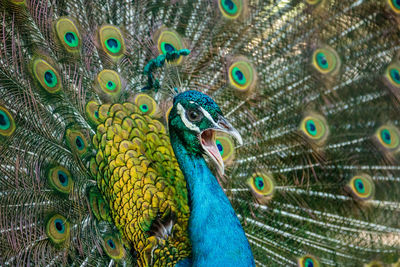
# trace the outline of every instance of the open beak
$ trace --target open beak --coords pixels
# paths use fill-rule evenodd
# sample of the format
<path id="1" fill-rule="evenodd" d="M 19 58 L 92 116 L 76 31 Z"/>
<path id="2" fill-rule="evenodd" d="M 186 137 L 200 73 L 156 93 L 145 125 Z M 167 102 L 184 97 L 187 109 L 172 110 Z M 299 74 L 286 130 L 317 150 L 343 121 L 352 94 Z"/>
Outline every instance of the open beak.
<path id="1" fill-rule="evenodd" d="M 237 130 L 228 122 L 226 120 L 223 116 L 220 116 L 214 127 L 205 130 L 201 132 L 199 137 L 201 142 L 202 147 L 209 157 L 212 159 L 216 166 L 218 172 L 221 177 L 224 175 L 224 163 L 222 157 L 218 148 L 216 144 L 216 138 L 215 140 L 216 132 L 218 131 L 226 133 L 230 135 L 236 139 L 241 146 L 243 143 L 241 136 Z"/>

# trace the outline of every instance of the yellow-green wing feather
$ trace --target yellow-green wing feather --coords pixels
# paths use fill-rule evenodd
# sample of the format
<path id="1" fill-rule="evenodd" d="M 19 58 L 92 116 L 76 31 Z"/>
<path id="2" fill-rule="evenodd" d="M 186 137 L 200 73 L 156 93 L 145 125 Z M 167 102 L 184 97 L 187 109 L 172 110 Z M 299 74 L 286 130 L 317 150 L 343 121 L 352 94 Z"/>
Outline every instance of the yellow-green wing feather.
<path id="1" fill-rule="evenodd" d="M 130 103 L 116 104 L 98 109 L 107 114 L 97 129 L 93 142 L 97 148 L 96 163 L 98 167 L 97 178 L 98 187 L 109 205 L 112 219 L 122 235 L 125 242 L 133 247 L 140 257 L 139 263 L 146 265 L 155 264 L 159 265 L 174 264 L 179 260 L 188 256 L 190 252 L 190 244 L 187 231 L 189 212 L 186 184 L 182 173 L 177 162 L 164 126 L 161 122 L 140 111 L 139 107 Z M 158 229 L 163 227 L 171 229 Z"/>

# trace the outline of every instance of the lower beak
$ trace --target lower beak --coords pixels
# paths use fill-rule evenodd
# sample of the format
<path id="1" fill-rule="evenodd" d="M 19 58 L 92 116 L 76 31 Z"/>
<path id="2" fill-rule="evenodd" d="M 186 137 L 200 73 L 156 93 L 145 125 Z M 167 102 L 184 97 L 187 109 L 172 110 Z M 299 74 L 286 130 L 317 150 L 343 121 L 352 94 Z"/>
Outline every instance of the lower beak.
<path id="1" fill-rule="evenodd" d="M 239 133 L 231 124 L 226 121 L 221 115 L 217 123 L 214 127 L 205 130 L 200 133 L 200 139 L 202 147 L 206 153 L 213 161 L 217 168 L 218 174 L 222 177 L 224 174 L 224 163 L 220 152 L 216 144 L 215 136 L 217 131 L 223 132 L 228 134 L 235 138 L 241 146 L 243 144 L 242 139 Z"/>

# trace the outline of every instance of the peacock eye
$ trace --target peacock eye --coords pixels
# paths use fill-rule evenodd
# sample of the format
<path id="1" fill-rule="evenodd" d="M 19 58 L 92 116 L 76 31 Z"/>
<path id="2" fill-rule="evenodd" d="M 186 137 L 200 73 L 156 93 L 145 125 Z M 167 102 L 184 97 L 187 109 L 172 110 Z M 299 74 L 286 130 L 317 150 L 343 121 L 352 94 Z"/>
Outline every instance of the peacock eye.
<path id="1" fill-rule="evenodd" d="M 187 119 L 188 118 L 190 121 L 195 122 L 200 121 L 203 117 L 203 113 L 199 112 L 200 111 L 193 109 L 191 109 L 186 112 Z"/>

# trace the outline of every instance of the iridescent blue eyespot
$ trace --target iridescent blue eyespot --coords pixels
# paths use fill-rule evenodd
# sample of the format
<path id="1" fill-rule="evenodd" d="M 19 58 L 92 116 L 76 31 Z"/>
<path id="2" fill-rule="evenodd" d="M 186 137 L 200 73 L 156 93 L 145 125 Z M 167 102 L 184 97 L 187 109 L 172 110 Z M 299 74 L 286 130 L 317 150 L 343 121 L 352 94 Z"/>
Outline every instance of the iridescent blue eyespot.
<path id="1" fill-rule="evenodd" d="M 137 106 L 142 113 L 152 116 L 156 111 L 157 109 L 157 105 L 153 98 L 146 94 L 142 93 L 135 95 L 134 101 Z"/>
<path id="2" fill-rule="evenodd" d="M 52 70 L 48 70 L 44 73 L 44 77 L 45 83 L 46 85 L 51 88 L 56 86 L 57 84 L 57 78 L 55 74 Z"/>
<path id="3" fill-rule="evenodd" d="M 177 32 L 168 29 L 163 27 L 161 27 L 161 28 L 157 30 L 155 35 L 157 42 L 157 47 L 160 54 L 164 54 L 165 55 L 169 52 L 179 51 L 183 49 L 185 49 L 184 41 Z M 181 63 L 183 58 L 183 57 L 179 56 L 176 60 L 170 61 L 168 62 L 171 64 L 176 65 Z"/>
<path id="4" fill-rule="evenodd" d="M 224 151 L 223 147 L 220 141 L 218 140 L 216 140 L 216 145 L 219 151 L 221 156 L 223 155 Z"/>
<path id="5" fill-rule="evenodd" d="M 112 91 L 116 89 L 117 86 L 116 85 L 113 81 L 108 81 L 106 87 L 107 85 L 107 89 Z"/>
<path id="6" fill-rule="evenodd" d="M 114 241 L 112 239 L 108 239 L 107 242 L 110 247 L 110 248 L 115 249 L 116 246 L 115 245 Z"/>
<path id="7" fill-rule="evenodd" d="M 61 234 L 65 232 L 65 228 L 64 223 L 61 219 L 55 219 L 54 222 L 55 228 L 60 234 L 61 232 Z"/>
<path id="8" fill-rule="evenodd" d="M 1 110 L 0 111 L 0 129 L 4 131 L 9 129 L 11 125 L 11 123 L 9 118 L 5 112 Z"/>
<path id="9" fill-rule="evenodd" d="M 71 32 L 66 32 L 64 36 L 64 40 L 67 45 L 73 48 L 78 46 L 79 44 L 79 40 L 76 34 L 77 33 Z"/>
<path id="10" fill-rule="evenodd" d="M 273 197 L 275 189 L 275 182 L 272 175 L 267 173 L 255 173 L 246 181 L 249 186 L 252 193 L 256 198 L 259 203 L 265 204 Z"/>
<path id="11" fill-rule="evenodd" d="M 319 66 L 323 69 L 328 69 L 329 67 L 329 66 L 326 56 L 322 53 L 317 53 L 317 62 Z"/>
<path id="12" fill-rule="evenodd" d="M 70 231 L 69 224 L 67 220 L 62 215 L 56 214 L 49 218 L 46 224 L 46 233 L 48 237 L 53 243 L 58 244 L 64 243 L 69 237 Z"/>
<path id="13" fill-rule="evenodd" d="M 219 8 L 221 13 L 225 18 L 230 19 L 236 19 L 242 14 L 244 7 L 244 1 L 242 0 L 219 0 L 218 3 Z"/>
<path id="14" fill-rule="evenodd" d="M 65 17 L 61 17 L 56 21 L 55 26 L 55 28 L 57 36 L 60 41 L 62 46 L 66 49 L 67 52 L 71 52 L 74 53 L 79 51 L 80 43 L 80 34 L 77 27 L 72 19 Z"/>
<path id="15" fill-rule="evenodd" d="M 105 43 L 106 44 L 106 48 L 112 53 L 116 53 L 120 52 L 121 48 L 121 44 L 120 41 L 115 38 L 108 38 Z"/>
<path id="16" fill-rule="evenodd" d="M 307 256 L 302 257 L 298 260 L 299 262 L 299 266 L 302 267 L 319 267 L 320 265 L 317 259 L 314 257 L 310 255 L 305 255 Z"/>
<path id="17" fill-rule="evenodd" d="M 6 108 L 2 106 L 0 106 L 0 136 L 9 136 L 15 131 L 16 127 L 15 121 L 14 120 L 12 116 Z"/>
<path id="18" fill-rule="evenodd" d="M 365 192 L 365 187 L 362 180 L 360 179 L 355 179 L 355 183 L 354 181 L 357 190 L 359 193 L 364 194 Z"/>
<path id="19" fill-rule="evenodd" d="M 235 156 L 235 146 L 234 142 L 230 136 L 221 132 L 216 134 L 215 144 L 226 166 L 228 166 L 232 163 Z"/>
<path id="20" fill-rule="evenodd" d="M 124 251 L 123 246 L 117 236 L 106 236 L 104 239 L 104 247 L 107 254 L 107 255 L 113 259 L 117 259 L 118 260 L 124 257 Z"/>
<path id="21" fill-rule="evenodd" d="M 165 54 L 168 52 L 172 52 L 177 50 L 175 48 L 172 44 L 164 42 L 161 42 L 161 49 L 164 55 Z"/>
<path id="22" fill-rule="evenodd" d="M 397 13 L 400 13 L 400 0 L 389 0 L 389 4 L 393 10 L 394 11 Z"/>
<path id="23" fill-rule="evenodd" d="M 399 132 L 395 126 L 389 125 L 383 125 L 377 130 L 376 135 L 377 138 L 380 144 L 385 148 L 390 150 L 394 152 L 398 150 L 399 148 L 400 140 L 399 136 Z"/>
<path id="24" fill-rule="evenodd" d="M 388 85 L 391 85 L 395 87 L 396 88 L 400 88 L 400 63 L 399 61 L 395 61 L 386 68 L 385 74 L 385 78 L 390 84 Z M 399 9 L 399 13 L 400 15 L 400 11 Z"/>
<path id="25" fill-rule="evenodd" d="M 340 60 L 336 52 L 336 51 L 329 47 L 328 48 L 327 46 L 316 49 L 313 54 L 313 65 L 320 73 L 325 74 L 331 74 L 336 73 L 340 66 Z"/>
<path id="26" fill-rule="evenodd" d="M 85 148 L 83 139 L 79 136 L 77 136 L 75 140 L 76 145 L 79 150 L 83 150 Z"/>
<path id="27" fill-rule="evenodd" d="M 253 65 L 249 62 L 248 62 L 246 58 L 242 57 L 238 57 L 238 59 L 229 66 L 228 71 L 228 78 L 229 82 L 237 92 L 246 93 L 253 89 L 256 84 L 256 71 Z"/>
<path id="28" fill-rule="evenodd" d="M 359 200 L 365 200 L 369 199 L 373 197 L 375 188 L 374 183 L 374 182 L 370 176 L 366 174 L 362 174 L 352 177 L 348 185 L 350 189 L 352 194 Z"/>
<path id="29" fill-rule="evenodd" d="M 257 189 L 262 190 L 264 189 L 264 182 L 262 177 L 256 177 L 254 182 L 257 188 Z"/>
<path id="30" fill-rule="evenodd" d="M 400 84 L 400 74 L 399 70 L 392 68 L 394 69 L 390 69 L 390 75 L 392 79 L 395 83 Z"/>
<path id="31" fill-rule="evenodd" d="M 241 85 L 244 85 L 246 83 L 246 79 L 242 71 L 239 70 L 239 68 L 235 67 L 232 72 L 233 72 L 233 75 L 235 82 Z"/>
<path id="32" fill-rule="evenodd" d="M 69 170 L 60 165 L 54 167 L 50 169 L 47 175 L 48 181 L 51 187 L 57 191 L 59 191 L 57 193 L 69 194 L 73 188 L 74 181 Z"/>
<path id="33" fill-rule="evenodd" d="M 391 143 L 391 135 L 388 129 L 385 129 L 381 130 L 381 137 L 384 143 L 390 145 Z"/>
<path id="34" fill-rule="evenodd" d="M 32 65 L 32 69 L 34 77 L 40 84 L 48 93 L 54 93 L 58 92 L 61 88 L 61 79 L 55 68 L 52 66 L 46 61 L 40 58 L 37 58 L 33 60 Z"/>
<path id="35" fill-rule="evenodd" d="M 58 172 L 58 176 L 59 182 L 62 184 L 60 185 L 67 186 L 68 186 L 68 178 L 67 174 L 60 170 Z"/>
<path id="36" fill-rule="evenodd" d="M 305 264 L 306 267 L 314 267 L 314 261 L 313 263 L 312 259 L 306 259 Z"/>
<path id="37" fill-rule="evenodd" d="M 98 32 L 99 36 L 99 42 L 102 46 L 102 50 L 115 62 L 117 62 L 124 55 L 125 51 L 125 42 L 121 32 L 120 29 L 114 26 L 110 25 L 104 25 L 100 27 Z"/>
<path id="38" fill-rule="evenodd" d="M 305 136 L 312 140 L 318 144 L 322 144 L 327 139 L 328 135 L 328 126 L 325 120 L 321 115 L 317 114 L 309 114 L 311 115 L 305 117 L 302 121 L 300 125 L 301 132 L 302 131 L 305 135 Z"/>
<path id="39" fill-rule="evenodd" d="M 149 110 L 148 105 L 147 104 L 143 104 L 141 105 L 140 106 L 140 110 L 145 113 Z"/>
<path id="40" fill-rule="evenodd" d="M 306 124 L 306 128 L 308 133 L 313 136 L 316 136 L 317 134 L 317 129 L 315 124 L 313 120 L 307 120 Z"/>
<path id="41" fill-rule="evenodd" d="M 236 13 L 238 8 L 237 7 L 235 3 L 231 0 L 222 0 L 222 5 L 225 11 L 230 14 L 234 14 Z"/>

